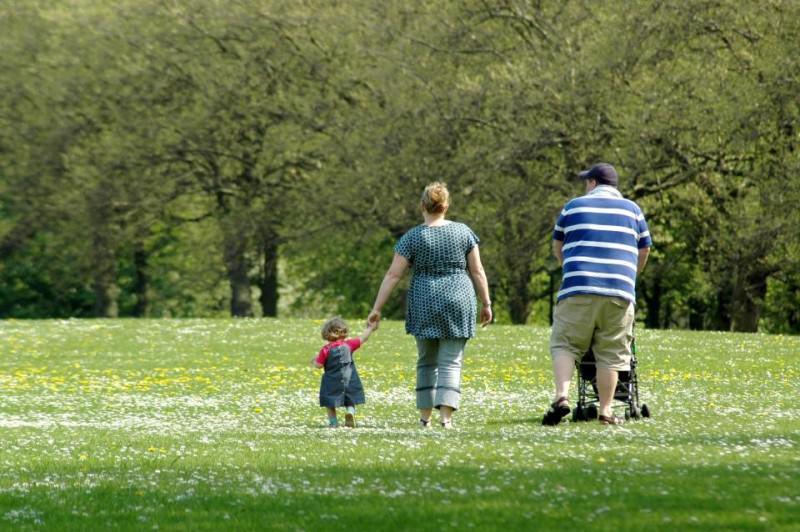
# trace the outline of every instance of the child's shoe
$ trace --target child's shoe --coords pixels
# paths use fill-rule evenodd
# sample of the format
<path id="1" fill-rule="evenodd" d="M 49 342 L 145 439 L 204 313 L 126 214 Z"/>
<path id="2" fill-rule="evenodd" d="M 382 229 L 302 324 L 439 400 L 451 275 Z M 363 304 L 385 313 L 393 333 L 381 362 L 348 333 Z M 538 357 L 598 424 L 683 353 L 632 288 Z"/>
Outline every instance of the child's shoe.
<path id="1" fill-rule="evenodd" d="M 449 419 L 448 420 L 440 422 L 442 428 L 445 429 L 452 429 L 453 427 L 452 421 L 453 420 Z"/>
<path id="2" fill-rule="evenodd" d="M 328 428 L 338 428 L 338 421 L 336 417 L 329 417 L 328 420 Z"/>
<path id="3" fill-rule="evenodd" d="M 420 418 L 419 423 L 421 428 L 426 429 L 432 428 L 431 427 L 431 421 L 430 419 L 426 420 Z"/>
<path id="4" fill-rule="evenodd" d="M 345 426 L 349 428 L 355 428 L 355 407 L 347 407 L 345 418 Z"/>

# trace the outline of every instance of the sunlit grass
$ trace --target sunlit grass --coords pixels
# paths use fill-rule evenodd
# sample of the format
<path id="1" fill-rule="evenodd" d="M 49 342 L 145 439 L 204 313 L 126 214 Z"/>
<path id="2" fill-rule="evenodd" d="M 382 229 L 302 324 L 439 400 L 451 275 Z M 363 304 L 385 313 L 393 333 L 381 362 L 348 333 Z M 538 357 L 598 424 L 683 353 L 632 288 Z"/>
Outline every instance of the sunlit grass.
<path id="1" fill-rule="evenodd" d="M 642 398 L 655 417 L 620 428 L 566 423 L 551 429 L 538 424 L 551 393 L 547 328 L 492 326 L 467 345 L 462 404 L 455 431 L 418 430 L 413 403 L 415 346 L 398 322 L 387 322 L 356 355 L 368 402 L 358 412 L 359 428 L 329 430 L 316 400 L 320 373 L 307 365 L 321 345 L 318 322 L 310 320 L 231 320 L 83 321 L 0 322 L 0 529 L 282 529 L 291 530 L 386 529 L 615 529 L 794 529 L 800 515 L 800 341 L 799 337 L 639 330 L 638 337 Z"/>

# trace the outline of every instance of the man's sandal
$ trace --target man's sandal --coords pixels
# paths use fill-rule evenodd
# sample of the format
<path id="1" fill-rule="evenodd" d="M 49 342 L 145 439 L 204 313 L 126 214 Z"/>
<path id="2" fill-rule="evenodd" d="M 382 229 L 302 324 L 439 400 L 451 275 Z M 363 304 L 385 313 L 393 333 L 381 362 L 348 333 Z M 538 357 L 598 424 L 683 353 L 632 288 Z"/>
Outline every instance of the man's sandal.
<path id="1" fill-rule="evenodd" d="M 611 416 L 599 415 L 598 418 L 600 425 L 620 425 L 624 424 L 625 420 L 617 416 L 612 414 Z"/>
<path id="2" fill-rule="evenodd" d="M 542 425 L 549 426 L 554 426 L 559 424 L 563 418 L 569 414 L 571 410 L 569 406 L 567 397 L 560 397 L 559 399 L 552 403 L 550 407 L 545 414 L 542 420 Z"/>

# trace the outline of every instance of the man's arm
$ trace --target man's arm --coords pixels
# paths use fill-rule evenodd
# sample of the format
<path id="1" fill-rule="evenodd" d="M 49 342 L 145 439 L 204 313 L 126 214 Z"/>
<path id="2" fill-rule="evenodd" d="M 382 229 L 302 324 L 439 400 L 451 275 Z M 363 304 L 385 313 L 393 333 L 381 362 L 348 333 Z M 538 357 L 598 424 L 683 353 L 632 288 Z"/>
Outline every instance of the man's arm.
<path id="1" fill-rule="evenodd" d="M 641 273 L 645 267 L 649 254 L 650 250 L 649 246 L 644 248 L 640 248 L 638 252 L 638 256 L 637 273 Z"/>
<path id="2" fill-rule="evenodd" d="M 563 259 L 564 261 L 563 253 L 563 249 L 564 241 L 555 239 L 553 241 L 553 253 L 557 260 L 560 266 L 563 266 Z"/>

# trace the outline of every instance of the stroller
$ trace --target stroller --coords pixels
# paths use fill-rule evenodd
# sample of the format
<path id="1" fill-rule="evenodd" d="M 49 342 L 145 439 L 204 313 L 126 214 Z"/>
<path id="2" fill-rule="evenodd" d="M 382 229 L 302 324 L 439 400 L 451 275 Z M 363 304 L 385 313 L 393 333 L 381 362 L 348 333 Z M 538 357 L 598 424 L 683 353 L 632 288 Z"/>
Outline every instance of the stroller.
<path id="1" fill-rule="evenodd" d="M 597 419 L 599 398 L 596 377 L 595 358 L 591 348 L 576 365 L 578 370 L 578 402 L 572 413 L 572 421 L 587 421 Z M 637 372 L 636 346 L 634 337 L 631 344 L 632 354 L 629 371 L 620 371 L 618 375 L 618 381 L 614 396 L 615 400 L 621 402 L 625 405 L 624 416 L 626 420 L 646 418 L 650 418 L 650 411 L 647 405 L 639 402 L 639 388 Z"/>

